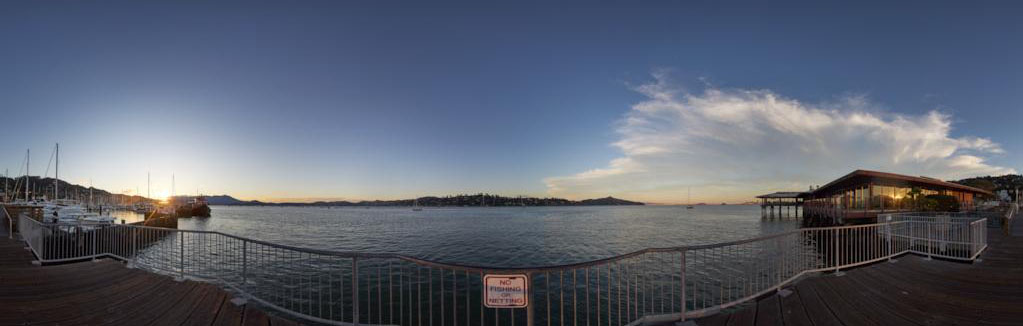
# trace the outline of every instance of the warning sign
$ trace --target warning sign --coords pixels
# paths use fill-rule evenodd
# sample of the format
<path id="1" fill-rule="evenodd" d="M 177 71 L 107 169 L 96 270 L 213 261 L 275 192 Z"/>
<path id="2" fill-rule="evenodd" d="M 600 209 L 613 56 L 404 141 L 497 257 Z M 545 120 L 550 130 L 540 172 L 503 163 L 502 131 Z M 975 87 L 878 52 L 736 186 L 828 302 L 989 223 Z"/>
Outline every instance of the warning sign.
<path id="1" fill-rule="evenodd" d="M 489 308 L 524 308 L 528 306 L 528 277 L 525 275 L 485 275 L 483 279 L 484 287 L 484 305 Z"/>

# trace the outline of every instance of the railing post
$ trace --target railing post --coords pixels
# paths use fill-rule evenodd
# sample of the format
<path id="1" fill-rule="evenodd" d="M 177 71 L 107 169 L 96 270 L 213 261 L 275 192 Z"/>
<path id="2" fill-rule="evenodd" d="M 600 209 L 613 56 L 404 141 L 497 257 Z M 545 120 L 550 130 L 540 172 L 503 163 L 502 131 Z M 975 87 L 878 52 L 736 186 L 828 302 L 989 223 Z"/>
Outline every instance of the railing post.
<path id="1" fill-rule="evenodd" d="M 841 227 L 836 227 L 838 228 L 833 229 L 833 240 L 835 263 L 835 270 L 834 272 L 835 276 L 842 276 L 845 274 L 840 271 L 841 261 L 841 251 L 839 248 L 839 243 L 838 239 L 840 232 L 839 232 Z"/>
<path id="2" fill-rule="evenodd" d="M 931 258 L 932 252 L 933 242 L 931 234 L 932 224 L 931 222 L 926 222 L 927 224 L 927 247 L 926 245 L 927 251 L 927 256 L 926 260 L 932 260 L 932 256 Z"/>
<path id="3" fill-rule="evenodd" d="M 979 240 L 980 234 L 979 229 L 973 226 L 981 223 L 971 223 L 969 226 L 971 231 L 970 240 L 971 245 L 970 256 L 969 258 L 973 258 L 973 254 L 977 253 L 979 247 L 977 244 Z M 986 219 L 983 224 L 986 228 Z"/>
<path id="4" fill-rule="evenodd" d="M 358 272 L 358 268 L 357 257 L 352 257 L 352 283 L 353 283 L 352 287 L 353 291 L 352 290 L 353 309 L 352 307 L 353 323 L 355 325 L 360 325 L 359 318 L 359 300 L 358 295 L 359 291 Z"/>
<path id="5" fill-rule="evenodd" d="M 176 281 L 184 281 L 185 270 L 184 269 L 184 232 L 182 232 L 178 231 L 180 235 L 179 239 L 180 249 L 180 260 L 179 279 Z"/>
<path id="6" fill-rule="evenodd" d="M 907 221 L 907 222 L 909 226 L 909 233 L 908 231 L 909 237 L 909 250 L 912 252 L 916 252 L 915 247 L 915 240 L 917 232 L 917 222 L 911 218 Z"/>
<path id="7" fill-rule="evenodd" d="M 92 232 L 92 261 L 97 262 L 97 236 L 99 232 L 99 231 L 95 226 Z"/>
<path id="8" fill-rule="evenodd" d="M 241 286 L 243 286 L 244 287 L 247 281 L 247 242 L 249 241 L 243 240 L 243 245 L 242 264 L 242 268 L 243 266 L 242 275 L 242 282 Z"/>
<path id="9" fill-rule="evenodd" d="M 885 227 L 887 231 L 888 253 L 888 263 L 894 263 L 897 261 L 893 259 L 894 253 L 893 231 L 892 228 L 892 215 L 888 214 L 886 217 L 886 225 Z"/>
<path id="10" fill-rule="evenodd" d="M 534 313 L 535 301 L 533 297 L 534 290 L 532 284 L 532 277 L 531 273 L 526 273 L 527 291 L 527 298 L 528 303 L 526 307 L 526 326 L 534 326 Z M 456 324 L 457 322 L 457 314 L 454 317 Z M 457 308 L 457 302 L 453 303 Z M 457 282 L 454 279 L 453 282 Z M 442 278 L 443 280 L 443 273 Z M 598 318 L 599 320 L 599 313 Z M 599 300 L 598 303 L 599 306 Z"/>
<path id="11" fill-rule="evenodd" d="M 686 292 L 686 256 L 687 250 L 683 248 L 680 253 L 680 262 L 681 260 L 680 269 L 680 321 L 685 322 L 686 320 L 686 311 L 687 307 Z"/>
<path id="12" fill-rule="evenodd" d="M 127 229 L 130 236 L 129 238 L 131 242 L 131 258 L 127 265 L 128 268 L 134 268 L 137 263 L 137 244 L 138 240 L 136 235 L 135 228 L 129 227 Z"/>

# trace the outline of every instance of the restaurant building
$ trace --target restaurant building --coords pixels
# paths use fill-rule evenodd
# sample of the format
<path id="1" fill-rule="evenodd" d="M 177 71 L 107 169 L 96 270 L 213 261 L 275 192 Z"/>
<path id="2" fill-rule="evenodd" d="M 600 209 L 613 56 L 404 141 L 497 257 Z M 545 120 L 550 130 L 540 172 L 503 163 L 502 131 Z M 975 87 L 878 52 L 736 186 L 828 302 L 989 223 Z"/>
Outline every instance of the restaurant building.
<path id="1" fill-rule="evenodd" d="M 879 214 L 920 210 L 919 201 L 929 195 L 946 195 L 956 199 L 960 210 L 970 210 L 975 208 L 975 203 L 982 197 L 993 197 L 993 193 L 989 191 L 927 177 L 910 176 L 891 173 L 863 170 L 856 170 L 829 183 L 795 195 L 802 204 L 803 218 L 821 220 L 828 224 L 838 224 L 872 222 Z"/>

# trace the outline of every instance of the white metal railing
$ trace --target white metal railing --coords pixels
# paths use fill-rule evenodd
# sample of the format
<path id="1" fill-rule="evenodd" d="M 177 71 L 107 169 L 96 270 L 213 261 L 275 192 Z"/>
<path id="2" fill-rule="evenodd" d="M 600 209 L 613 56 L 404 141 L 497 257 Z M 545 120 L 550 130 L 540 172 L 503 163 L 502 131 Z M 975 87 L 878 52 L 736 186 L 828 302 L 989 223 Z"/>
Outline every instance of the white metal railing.
<path id="1" fill-rule="evenodd" d="M 971 217 L 970 213 L 917 213 L 906 213 L 883 215 L 879 218 L 895 222 L 910 222 L 904 228 L 894 231 L 893 235 L 899 238 L 908 240 L 911 252 L 929 257 L 937 257 L 958 260 L 974 260 L 987 246 L 987 213 L 977 212 Z"/>
<path id="2" fill-rule="evenodd" d="M 4 214 L 4 219 L 6 219 L 8 224 L 7 229 L 8 235 L 10 239 L 14 239 L 14 234 L 16 231 L 13 226 L 13 217 L 11 217 L 7 209 L 6 210 L 6 206 L 0 205 L 0 210 L 2 210 Z"/>
<path id="3" fill-rule="evenodd" d="M 28 218 L 20 219 L 19 230 L 41 263 L 108 256 L 128 261 L 130 266 L 189 279 L 213 282 L 273 310 L 310 321 L 338 325 L 366 324 L 513 325 L 619 325 L 671 321 L 708 315 L 775 291 L 809 273 L 831 272 L 893 258 L 906 253 L 963 260 L 975 259 L 987 246 L 985 219 L 895 217 L 878 224 L 800 229 L 757 238 L 707 245 L 647 249 L 599 260 L 568 265 L 519 268 L 484 267 L 442 263 L 397 254 L 349 252 L 300 248 L 209 231 L 180 230 L 132 225 L 92 225 L 44 224 Z M 483 302 L 483 276 L 490 274 L 520 274 L 528 276 L 529 304 L 525 309 L 486 308 Z"/>
<path id="4" fill-rule="evenodd" d="M 1011 231 L 1012 223 L 1014 222 L 1014 218 L 1019 211 L 1019 207 L 1018 203 L 1011 203 L 1004 216 L 1004 220 L 1003 227 L 1007 236 Z"/>

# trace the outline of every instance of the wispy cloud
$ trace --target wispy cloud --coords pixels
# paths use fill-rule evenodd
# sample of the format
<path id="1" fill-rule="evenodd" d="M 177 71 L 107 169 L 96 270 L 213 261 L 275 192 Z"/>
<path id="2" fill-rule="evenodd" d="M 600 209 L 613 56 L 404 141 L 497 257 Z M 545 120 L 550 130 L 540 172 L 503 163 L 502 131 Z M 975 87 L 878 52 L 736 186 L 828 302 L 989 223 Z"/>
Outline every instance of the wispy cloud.
<path id="1" fill-rule="evenodd" d="M 612 145 L 623 151 L 623 156 L 613 160 L 606 166 L 568 176 L 551 177 L 544 180 L 551 194 L 569 197 L 587 197 L 611 195 L 656 202 L 684 202 L 687 188 L 693 187 L 693 201 L 745 200 L 758 193 L 787 189 L 801 190 L 812 184 L 821 184 L 858 168 L 943 178 L 957 178 L 978 175 L 1016 173 L 1014 169 L 988 164 L 985 158 L 1005 152 L 997 142 L 981 137 L 952 137 L 952 116 L 936 111 L 921 115 L 908 115 L 887 112 L 875 106 L 865 96 L 846 96 L 832 103 L 812 104 L 785 97 L 768 90 L 723 89 L 711 87 L 697 93 L 688 93 L 670 83 L 665 73 L 655 73 L 653 82 L 632 88 L 647 98 L 633 106 L 616 127 L 621 138 Z"/>

